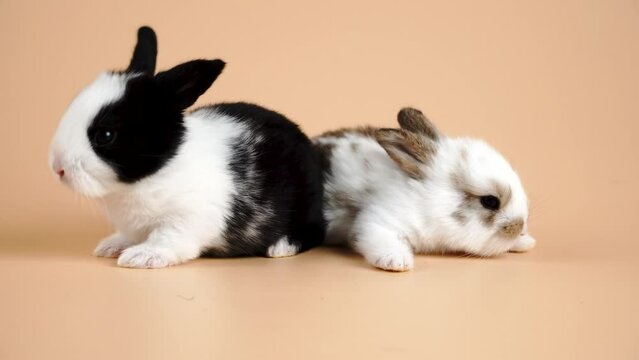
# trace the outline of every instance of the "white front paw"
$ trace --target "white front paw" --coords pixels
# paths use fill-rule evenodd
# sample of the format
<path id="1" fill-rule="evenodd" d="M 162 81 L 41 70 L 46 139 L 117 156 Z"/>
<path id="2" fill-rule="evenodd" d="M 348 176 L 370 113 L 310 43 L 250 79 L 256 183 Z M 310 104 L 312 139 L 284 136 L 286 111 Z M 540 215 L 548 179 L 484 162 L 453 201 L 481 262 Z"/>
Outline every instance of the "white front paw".
<path id="1" fill-rule="evenodd" d="M 399 252 L 395 253 L 390 253 L 375 257 L 375 258 L 368 261 L 376 267 L 384 270 L 391 271 L 401 272 L 411 270 L 414 266 L 414 257 L 412 253 L 404 252 Z"/>
<path id="2" fill-rule="evenodd" d="M 180 263 L 173 252 L 169 249 L 161 247 L 156 247 L 145 244 L 141 244 L 125 249 L 119 257 L 117 262 L 118 266 L 132 268 L 161 268 Z"/>
<path id="3" fill-rule="evenodd" d="M 531 249 L 535 246 L 536 242 L 536 240 L 531 236 L 527 234 L 523 234 L 525 235 L 520 235 L 516 240 L 514 244 L 510 249 L 509 251 L 512 252 L 525 252 Z"/>
<path id="4" fill-rule="evenodd" d="M 101 241 L 94 250 L 93 255 L 99 257 L 106 257 L 115 258 L 119 256 L 131 243 L 125 238 L 121 234 L 115 233 Z"/>

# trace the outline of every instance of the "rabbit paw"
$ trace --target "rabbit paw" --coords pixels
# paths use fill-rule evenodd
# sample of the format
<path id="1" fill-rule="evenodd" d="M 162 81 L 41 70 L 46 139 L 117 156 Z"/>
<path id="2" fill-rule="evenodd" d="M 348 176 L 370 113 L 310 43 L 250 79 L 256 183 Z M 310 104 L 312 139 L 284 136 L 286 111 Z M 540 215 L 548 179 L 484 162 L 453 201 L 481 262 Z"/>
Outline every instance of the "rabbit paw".
<path id="1" fill-rule="evenodd" d="M 145 244 L 141 244 L 125 249 L 119 257 L 117 262 L 118 266 L 132 268 L 162 268 L 179 263 L 175 255 L 171 251 L 170 249 L 152 246 Z"/>
<path id="2" fill-rule="evenodd" d="M 100 242 L 95 249 L 93 253 L 94 256 L 101 257 L 117 258 L 127 247 L 131 246 L 131 243 L 124 237 L 120 233 L 116 233 L 107 237 Z"/>
<path id="3" fill-rule="evenodd" d="M 288 237 L 284 236 L 278 240 L 275 244 L 271 245 L 267 250 L 267 256 L 273 258 L 283 257 L 287 257 L 295 255 L 298 253 L 298 247 L 289 243 Z"/>
<path id="4" fill-rule="evenodd" d="M 531 236 L 527 234 L 524 234 L 519 236 L 516 240 L 514 244 L 509 250 L 511 252 L 525 252 L 531 249 L 535 246 L 536 242 L 536 240 Z"/>
<path id="5" fill-rule="evenodd" d="M 371 264 L 378 268 L 389 271 L 401 272 L 411 270 L 414 266 L 414 258 L 413 254 L 409 253 L 398 252 L 396 253 L 391 253 L 380 256 L 374 259 Z"/>

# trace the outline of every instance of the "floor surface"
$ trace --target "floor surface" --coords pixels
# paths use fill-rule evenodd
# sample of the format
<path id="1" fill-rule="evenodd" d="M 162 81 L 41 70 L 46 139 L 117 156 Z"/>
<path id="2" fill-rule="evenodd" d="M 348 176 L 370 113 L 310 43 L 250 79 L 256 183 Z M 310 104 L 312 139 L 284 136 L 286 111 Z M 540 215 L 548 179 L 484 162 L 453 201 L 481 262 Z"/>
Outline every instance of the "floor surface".
<path id="1" fill-rule="evenodd" d="M 570 248 L 552 244 L 552 239 L 542 237 L 538 249 L 526 254 L 510 254 L 494 259 L 430 256 L 419 256 L 414 271 L 406 273 L 387 273 L 368 266 L 361 258 L 343 249 L 321 248 L 290 258 L 203 259 L 164 270 L 134 270 L 115 267 L 115 260 L 90 257 L 92 242 L 79 239 L 59 241 L 38 239 L 38 250 L 29 247 L 28 238 L 0 250 L 0 280 L 3 289 L 0 301 L 0 359 L 64 358 L 69 359 L 157 358 L 264 359 L 422 359 L 426 358 L 579 359 L 636 359 L 639 355 L 637 325 L 639 318 L 639 267 L 633 252 L 587 247 Z"/>

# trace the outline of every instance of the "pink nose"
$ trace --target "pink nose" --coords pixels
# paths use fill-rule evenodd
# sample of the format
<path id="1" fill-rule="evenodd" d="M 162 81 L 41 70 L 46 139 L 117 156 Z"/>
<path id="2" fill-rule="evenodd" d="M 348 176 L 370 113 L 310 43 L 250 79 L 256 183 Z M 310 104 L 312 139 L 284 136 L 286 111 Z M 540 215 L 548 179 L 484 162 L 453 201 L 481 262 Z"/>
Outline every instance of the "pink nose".
<path id="1" fill-rule="evenodd" d="M 61 162 L 58 157 L 55 157 L 52 164 L 53 171 L 61 178 L 63 177 L 65 173 L 63 168 Z"/>

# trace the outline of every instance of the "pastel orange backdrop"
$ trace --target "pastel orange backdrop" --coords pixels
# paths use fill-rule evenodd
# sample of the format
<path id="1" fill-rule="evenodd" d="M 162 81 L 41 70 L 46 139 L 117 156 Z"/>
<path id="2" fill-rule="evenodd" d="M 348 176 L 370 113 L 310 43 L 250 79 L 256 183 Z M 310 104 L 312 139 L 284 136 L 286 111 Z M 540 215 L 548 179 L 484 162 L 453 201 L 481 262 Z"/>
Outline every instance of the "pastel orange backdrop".
<path id="1" fill-rule="evenodd" d="M 422 109 L 446 134 L 483 137 L 509 158 L 523 180 L 532 204 L 530 230 L 538 240 L 538 248 L 522 257 L 537 264 L 581 262 L 574 274 L 580 273 L 591 260 L 607 264 L 636 264 L 639 241 L 635 229 L 639 203 L 639 3 L 635 0 L 593 1 L 470 1 L 367 1 L 363 0 L 307 2 L 288 0 L 256 1 L 69 1 L 0 0 L 0 251 L 64 253 L 77 244 L 87 258 L 99 238 L 109 233 L 109 226 L 95 203 L 74 195 L 54 178 L 47 166 L 48 144 L 61 116 L 72 98 L 102 70 L 124 68 L 130 58 L 138 25 L 153 25 L 159 37 L 158 69 L 165 69 L 192 58 L 222 58 L 228 67 L 197 104 L 238 100 L 255 102 L 286 114 L 312 136 L 333 128 L 362 124 L 394 126 L 397 111 L 406 104 Z M 609 272 L 596 272 L 579 282 L 587 290 L 591 279 L 607 273 L 612 277 L 599 285 L 617 284 L 617 306 L 609 306 L 603 291 L 597 310 L 611 309 L 621 332 L 601 330 L 611 345 L 630 339 L 638 308 L 627 306 L 639 293 L 636 281 L 615 282 L 627 267 Z M 573 329 L 585 329 L 575 320 Z"/>
<path id="2" fill-rule="evenodd" d="M 624 192 L 612 197 L 609 193 L 637 181 L 639 162 L 636 141 L 639 91 L 638 6 L 635 1 L 591 2 L 451 2 L 399 1 L 388 3 L 361 1 L 324 1 L 316 4 L 293 1 L 185 1 L 180 3 L 140 1 L 4 1 L 0 3 L 0 43 L 4 53 L 0 58 L 0 125 L 3 138 L 0 142 L 1 185 L 0 233 L 42 230 L 68 232 L 77 227 L 105 229 L 105 222 L 96 206 L 86 204 L 56 182 L 47 167 L 48 143 L 67 105 L 100 71 L 126 67 L 134 44 L 136 27 L 145 23 L 155 27 L 159 38 L 158 68 L 163 69 L 193 58 L 221 58 L 228 62 L 227 70 L 197 104 L 231 100 L 250 100 L 282 112 L 302 125 L 310 136 L 332 128 L 360 124 L 395 125 L 395 114 L 402 105 L 419 107 L 449 135 L 469 135 L 485 138 L 505 154 L 520 173 L 532 200 L 534 217 L 531 226 L 543 246 L 552 246 L 542 239 L 552 237 L 553 246 L 583 241 L 569 235 L 587 224 L 616 223 L 603 212 Z M 613 206 L 627 206 L 627 200 Z"/>

